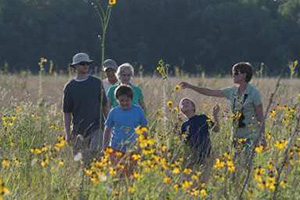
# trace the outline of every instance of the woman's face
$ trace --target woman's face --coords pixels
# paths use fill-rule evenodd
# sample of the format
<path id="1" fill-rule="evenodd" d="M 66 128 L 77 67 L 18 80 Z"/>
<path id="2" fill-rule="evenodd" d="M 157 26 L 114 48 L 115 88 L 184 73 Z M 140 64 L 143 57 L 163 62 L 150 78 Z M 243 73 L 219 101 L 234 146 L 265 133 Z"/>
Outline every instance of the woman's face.
<path id="1" fill-rule="evenodd" d="M 232 70 L 232 74 L 234 83 L 238 84 L 245 83 L 246 81 L 246 73 L 242 73 L 239 71 L 233 68 Z"/>
<path id="2" fill-rule="evenodd" d="M 120 82 L 123 84 L 129 84 L 130 80 L 131 80 L 132 76 L 131 70 L 127 69 L 123 70 L 120 74 L 120 78 L 119 76 L 120 79 Z"/>

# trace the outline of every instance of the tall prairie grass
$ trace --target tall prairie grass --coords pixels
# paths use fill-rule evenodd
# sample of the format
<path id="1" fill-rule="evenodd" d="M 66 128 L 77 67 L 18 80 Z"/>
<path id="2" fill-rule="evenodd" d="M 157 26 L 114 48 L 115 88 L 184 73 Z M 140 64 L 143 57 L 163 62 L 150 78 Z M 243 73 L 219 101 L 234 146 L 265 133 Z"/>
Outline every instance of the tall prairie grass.
<path id="1" fill-rule="evenodd" d="M 231 127 L 229 106 L 227 100 L 203 96 L 187 90 L 174 91 L 176 84 L 180 81 L 187 81 L 200 86 L 205 86 L 213 88 L 221 88 L 232 85 L 232 78 L 210 78 L 200 77 L 196 78 L 178 77 L 170 78 L 166 80 L 156 77 L 135 78 L 134 83 L 142 88 L 144 94 L 149 124 L 149 138 L 140 137 L 138 143 L 141 150 L 127 157 L 136 163 L 132 177 L 124 177 L 120 175 L 125 165 L 113 166 L 109 161 L 108 157 L 111 152 L 107 151 L 101 160 L 97 160 L 89 167 L 84 166 L 80 160 L 75 162 L 71 147 L 65 143 L 63 137 L 62 102 L 62 90 L 64 85 L 68 80 L 69 76 L 43 76 L 41 81 L 40 76 L 24 75 L 0 75 L 0 113 L 1 117 L 0 130 L 0 198 L 9 199 L 238 199 L 246 174 L 245 165 L 241 156 L 235 158 L 236 151 L 231 144 Z M 243 199 L 272 199 L 278 183 L 277 199 L 300 199 L 300 169 L 299 165 L 300 147 L 299 125 L 300 79 L 283 79 L 271 105 L 271 109 L 266 120 L 266 134 L 268 145 L 267 149 L 262 149 L 258 146 L 253 162 L 254 166 Z M 211 114 L 213 106 L 217 104 L 221 105 L 220 120 L 220 133 L 211 133 L 213 153 L 206 166 L 187 167 L 187 163 L 184 144 L 177 134 L 180 126 L 184 118 L 178 112 L 177 104 L 182 97 L 189 97 L 195 100 L 197 107 L 197 113 Z M 265 107 L 276 85 L 276 78 L 261 78 L 251 81 L 262 92 Z M 168 106 L 166 101 L 172 101 L 173 105 Z M 280 171 L 280 179 L 276 180 Z M 165 100 L 163 95 L 165 86 Z"/>

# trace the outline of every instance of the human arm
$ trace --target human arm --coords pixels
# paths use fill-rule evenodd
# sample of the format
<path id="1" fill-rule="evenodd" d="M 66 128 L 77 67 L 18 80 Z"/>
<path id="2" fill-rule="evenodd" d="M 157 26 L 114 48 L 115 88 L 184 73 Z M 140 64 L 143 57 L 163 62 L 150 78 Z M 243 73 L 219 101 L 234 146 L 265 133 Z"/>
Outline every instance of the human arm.
<path id="1" fill-rule="evenodd" d="M 111 137 L 112 132 L 112 128 L 111 128 L 107 126 L 105 126 L 103 137 L 103 141 L 102 148 L 104 152 L 105 150 L 109 145 Z"/>
<path id="2" fill-rule="evenodd" d="M 186 82 L 180 82 L 179 85 L 184 89 L 188 88 L 193 90 L 203 95 L 209 96 L 220 97 L 224 97 L 222 93 L 222 90 L 217 90 L 206 88 L 198 87 L 193 85 Z"/>
<path id="3" fill-rule="evenodd" d="M 219 105 L 215 105 L 217 106 L 214 106 L 213 111 L 214 122 L 214 126 L 212 127 L 212 131 L 215 132 L 219 132 L 220 127 L 219 126 L 219 121 L 218 117 L 220 109 Z"/>
<path id="4" fill-rule="evenodd" d="M 71 121 L 71 113 L 65 113 L 64 111 L 64 122 L 65 138 L 68 143 L 72 140 L 72 138 L 70 129 Z"/>

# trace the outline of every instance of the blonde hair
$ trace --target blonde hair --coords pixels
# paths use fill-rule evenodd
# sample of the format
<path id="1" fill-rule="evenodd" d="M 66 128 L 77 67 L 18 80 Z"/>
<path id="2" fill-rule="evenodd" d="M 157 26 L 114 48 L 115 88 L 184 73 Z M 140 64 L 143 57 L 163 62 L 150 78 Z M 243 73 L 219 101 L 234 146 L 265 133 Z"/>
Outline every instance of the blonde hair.
<path id="1" fill-rule="evenodd" d="M 132 78 L 134 75 L 134 69 L 132 65 L 128 63 L 123 63 L 123 64 L 119 66 L 116 72 L 116 76 L 119 81 L 120 81 L 120 80 L 121 72 L 122 74 L 125 70 L 129 70 L 131 73 Z"/>

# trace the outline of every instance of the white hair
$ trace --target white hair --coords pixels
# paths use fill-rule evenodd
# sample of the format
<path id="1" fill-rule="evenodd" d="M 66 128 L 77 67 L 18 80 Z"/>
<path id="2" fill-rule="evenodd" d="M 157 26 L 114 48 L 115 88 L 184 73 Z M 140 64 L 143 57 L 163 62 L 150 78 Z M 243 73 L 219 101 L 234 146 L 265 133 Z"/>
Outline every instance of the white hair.
<path id="1" fill-rule="evenodd" d="M 128 63 L 123 63 L 123 64 L 119 66 L 116 72 L 116 76 L 120 82 L 120 78 L 121 74 L 122 73 L 126 70 L 129 70 L 131 72 L 132 78 L 134 75 L 134 69 L 132 65 Z"/>

